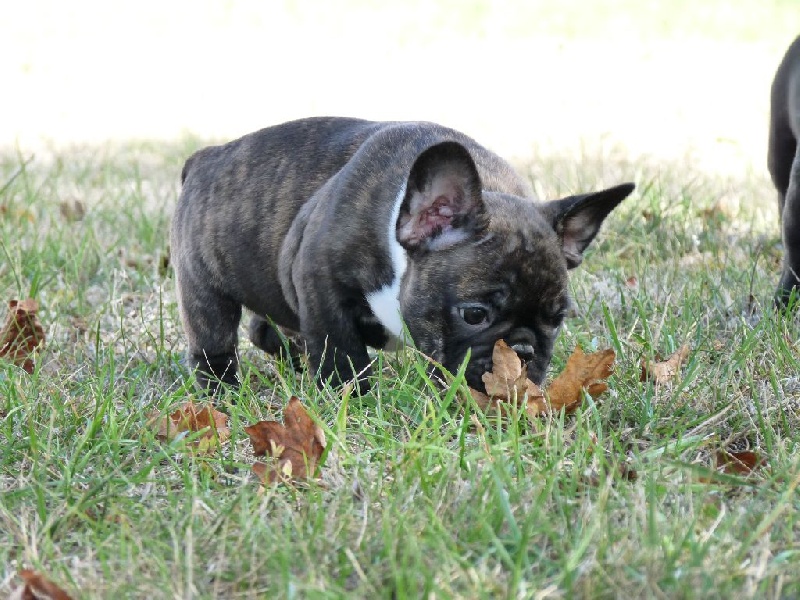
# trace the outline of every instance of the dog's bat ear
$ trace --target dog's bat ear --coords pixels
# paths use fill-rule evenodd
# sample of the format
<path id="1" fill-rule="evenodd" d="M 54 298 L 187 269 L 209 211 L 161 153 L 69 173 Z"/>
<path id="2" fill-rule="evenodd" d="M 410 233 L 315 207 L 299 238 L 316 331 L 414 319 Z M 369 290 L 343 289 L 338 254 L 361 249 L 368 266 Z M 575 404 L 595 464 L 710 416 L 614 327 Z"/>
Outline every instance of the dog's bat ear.
<path id="1" fill-rule="evenodd" d="M 481 234 L 487 228 L 488 220 L 482 198 L 482 185 L 476 166 L 467 150 L 460 144 L 453 142 L 443 142 L 428 148 L 416 160 L 410 172 L 405 197 L 401 206 L 396 228 L 397 240 L 408 250 L 438 250 L 449 247 Z"/>
<path id="2" fill-rule="evenodd" d="M 634 183 L 625 183 L 602 191 L 569 197 L 545 203 L 541 206 L 543 211 L 561 240 L 563 252 L 569 269 L 577 267 L 582 261 L 584 252 L 599 231 L 604 220 L 617 205 L 632 192 L 635 187 Z"/>

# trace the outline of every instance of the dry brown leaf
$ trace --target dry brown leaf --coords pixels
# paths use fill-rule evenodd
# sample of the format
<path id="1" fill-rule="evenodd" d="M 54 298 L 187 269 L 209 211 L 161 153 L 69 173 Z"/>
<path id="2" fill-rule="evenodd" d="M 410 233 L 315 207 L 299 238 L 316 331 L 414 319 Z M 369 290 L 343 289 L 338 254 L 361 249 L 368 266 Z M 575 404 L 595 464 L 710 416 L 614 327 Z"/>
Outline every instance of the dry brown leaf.
<path id="1" fill-rule="evenodd" d="M 504 415 L 508 414 L 509 410 L 512 406 L 525 410 L 526 414 L 533 416 L 539 412 L 539 405 L 544 403 L 544 396 L 539 386 L 534 383 L 527 378 L 527 372 L 521 360 L 513 349 L 508 346 L 504 340 L 498 340 L 495 344 L 492 357 L 493 365 L 492 371 L 483 374 L 482 378 L 486 388 L 486 393 L 470 388 L 471 393 L 477 404 L 484 412 L 497 411 Z"/>
<path id="2" fill-rule="evenodd" d="M 80 200 L 71 200 L 69 201 L 64 201 L 60 203 L 59 208 L 62 216 L 67 222 L 81 221 L 85 216 L 86 212 L 85 207 Z"/>
<path id="3" fill-rule="evenodd" d="M 255 456 L 270 455 L 276 460 L 269 464 L 257 462 L 252 467 L 255 474 L 265 483 L 286 482 L 293 479 L 306 479 L 314 476 L 317 464 L 325 448 L 326 443 L 324 433 L 321 428 L 314 423 L 298 398 L 293 396 L 284 410 L 284 425 L 274 421 L 261 421 L 244 429 L 249 434 Z"/>
<path id="4" fill-rule="evenodd" d="M 502 396 L 509 398 L 515 392 L 525 392 L 524 382 L 521 388 L 518 386 L 520 377 L 526 372 L 522 363 L 515 351 L 503 340 L 499 340 L 494 346 L 492 358 L 493 370 L 484 374 L 482 378 L 489 396 Z"/>
<path id="5" fill-rule="evenodd" d="M 33 373 L 34 367 L 32 355 L 44 346 L 45 340 L 44 330 L 37 317 L 38 303 L 32 299 L 19 300 L 9 300 L 9 311 L 3 328 L 0 334 L 0 358 L 5 358 L 24 369 L 27 373 Z"/>
<path id="6" fill-rule="evenodd" d="M 657 384 L 662 384 L 672 380 L 680 371 L 681 366 L 689 354 L 689 347 L 686 343 L 665 360 L 660 362 L 641 360 L 641 373 L 640 380 L 645 381 L 650 380 Z"/>
<path id="7" fill-rule="evenodd" d="M 180 434 L 187 432 L 204 432 L 190 443 L 190 447 L 195 451 L 202 454 L 212 453 L 230 437 L 230 430 L 227 426 L 227 415 L 208 406 L 201 407 L 190 401 L 169 415 L 155 415 L 149 420 L 150 425 L 157 426 L 157 438 L 166 441 L 170 441 L 174 439 Z"/>
<path id="8" fill-rule="evenodd" d="M 23 586 L 14 591 L 10 597 L 10 600 L 72 600 L 71 596 L 58 586 L 42 575 L 31 570 L 24 569 L 19 572 L 19 576 L 26 582 Z"/>
<path id="9" fill-rule="evenodd" d="M 557 411 L 563 407 L 569 413 L 574 412 L 578 407 L 583 397 L 581 392 L 584 388 L 591 397 L 595 398 L 606 391 L 608 387 L 604 380 L 612 374 L 616 355 L 612 349 L 607 349 L 596 352 L 585 354 L 580 347 L 576 347 L 562 372 L 549 386 L 546 391 L 552 410 Z"/>
<path id="10" fill-rule="evenodd" d="M 582 390 L 585 389 L 592 397 L 596 397 L 606 390 L 607 386 L 603 380 L 611 374 L 615 357 L 614 351 L 609 349 L 594 353 L 586 354 L 578 347 L 569 358 L 565 369 L 550 385 L 545 391 L 528 379 L 524 366 L 514 350 L 502 340 L 497 340 L 493 352 L 493 370 L 482 377 L 486 388 L 486 394 L 470 388 L 471 393 L 477 404 L 483 411 L 495 410 L 505 415 L 511 406 L 521 408 L 531 418 L 564 408 L 569 413 L 577 409 L 582 399 Z"/>
<path id="11" fill-rule="evenodd" d="M 737 475 L 748 475 L 757 468 L 765 464 L 765 460 L 755 452 L 751 451 L 731 452 L 724 450 L 719 450 L 715 456 L 715 470 L 728 474 Z"/>

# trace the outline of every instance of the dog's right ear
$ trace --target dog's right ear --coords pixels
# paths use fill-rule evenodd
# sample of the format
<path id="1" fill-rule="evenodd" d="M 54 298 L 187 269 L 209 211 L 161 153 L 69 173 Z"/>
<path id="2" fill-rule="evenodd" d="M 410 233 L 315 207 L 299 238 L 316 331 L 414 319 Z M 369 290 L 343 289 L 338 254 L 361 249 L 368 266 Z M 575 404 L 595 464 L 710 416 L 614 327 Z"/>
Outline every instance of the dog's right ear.
<path id="1" fill-rule="evenodd" d="M 402 203 L 396 227 L 396 233 L 399 243 L 408 250 L 438 250 L 449 247 L 481 234 L 487 228 L 488 220 L 482 198 L 482 184 L 475 164 L 468 152 L 462 145 L 454 142 L 443 142 L 429 148 L 418 157 L 410 172 L 405 198 Z"/>

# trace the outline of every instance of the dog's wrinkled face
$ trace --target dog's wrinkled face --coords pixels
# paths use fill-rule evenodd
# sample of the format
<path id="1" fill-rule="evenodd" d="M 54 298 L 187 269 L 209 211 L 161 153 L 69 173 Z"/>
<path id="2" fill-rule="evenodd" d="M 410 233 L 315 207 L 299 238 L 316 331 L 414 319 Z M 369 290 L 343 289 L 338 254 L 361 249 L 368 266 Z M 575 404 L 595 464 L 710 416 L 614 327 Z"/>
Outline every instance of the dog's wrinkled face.
<path id="1" fill-rule="evenodd" d="M 423 153 L 412 170 L 397 224 L 397 240 L 410 257 L 400 290 L 400 311 L 417 348 L 455 373 L 469 351 L 471 355 L 465 376 L 469 385 L 482 391 L 485 387 L 481 375 L 491 370 L 493 346 L 498 339 L 505 340 L 526 364 L 529 379 L 541 384 L 551 358 L 555 337 L 569 305 L 567 271 L 581 263 L 583 252 L 597 234 L 606 216 L 634 189 L 631 183 L 601 191 L 544 203 L 507 194 L 483 191 L 479 174 L 467 150 L 454 144 L 442 144 Z"/>
<path id="2" fill-rule="evenodd" d="M 492 351 L 496 341 L 502 339 L 512 346 L 526 364 L 529 379 L 541 384 L 551 358 L 555 337 L 568 308 L 567 266 L 558 237 L 553 229 L 529 200 L 494 194 L 484 194 L 485 204 L 490 212 L 490 228 L 480 239 L 442 251 L 428 253 L 412 262 L 404 282 L 401 306 L 410 333 L 418 348 L 439 362 L 451 372 L 456 372 L 469 351 L 471 356 L 466 373 L 468 385 L 483 390 L 482 374 L 491 370 Z M 422 290 L 441 289 L 441 294 L 434 296 Z"/>

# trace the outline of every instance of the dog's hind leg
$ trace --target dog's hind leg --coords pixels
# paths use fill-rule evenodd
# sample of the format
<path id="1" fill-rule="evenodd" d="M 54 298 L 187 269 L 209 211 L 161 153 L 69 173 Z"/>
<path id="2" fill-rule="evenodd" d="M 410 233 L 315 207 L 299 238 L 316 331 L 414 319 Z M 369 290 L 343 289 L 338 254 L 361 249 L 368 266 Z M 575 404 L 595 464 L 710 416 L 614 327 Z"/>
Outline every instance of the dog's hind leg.
<path id="1" fill-rule="evenodd" d="M 221 382 L 238 388 L 237 370 L 238 366 L 236 351 L 238 339 L 237 331 L 242 311 L 241 304 L 210 287 L 207 278 L 198 277 L 190 270 L 183 270 L 176 265 L 176 286 L 180 314 L 188 342 L 188 346 L 186 358 L 189 368 L 195 370 L 198 382 L 202 387 L 215 394 Z"/>

